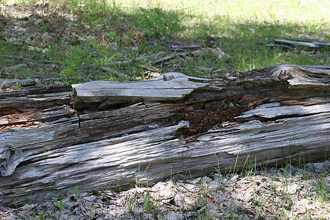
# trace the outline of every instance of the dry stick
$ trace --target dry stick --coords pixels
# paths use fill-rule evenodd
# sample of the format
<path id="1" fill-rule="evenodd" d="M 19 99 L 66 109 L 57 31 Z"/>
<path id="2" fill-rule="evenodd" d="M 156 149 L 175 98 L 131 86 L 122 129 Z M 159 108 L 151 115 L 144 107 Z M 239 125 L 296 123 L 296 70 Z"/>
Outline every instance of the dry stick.
<path id="1" fill-rule="evenodd" d="M 302 41 L 292 40 L 278 39 L 274 39 L 275 44 L 281 44 L 293 46 L 302 46 L 312 48 L 322 48 L 326 46 L 330 46 L 330 43 L 327 43 L 319 41 Z"/>
<path id="2" fill-rule="evenodd" d="M 171 59 L 178 55 L 177 53 L 172 53 L 164 57 L 154 61 L 152 63 L 156 64 L 157 63 L 163 62 L 167 60 Z"/>
<path id="3" fill-rule="evenodd" d="M 146 56 L 142 56 L 135 59 L 131 59 L 123 61 L 115 61 L 107 63 L 102 67 L 107 67 L 113 65 L 128 65 L 134 63 L 134 61 L 143 61 L 145 60 L 150 61 L 155 64 L 158 63 L 163 62 L 172 58 L 178 55 L 176 52 L 172 53 L 164 57 L 160 58 L 158 58 L 166 54 L 165 50 L 156 54 Z M 189 45 L 187 46 L 176 46 L 178 47 L 173 50 L 195 49 L 197 49 L 201 48 L 201 45 Z M 148 68 L 144 66 L 140 66 L 142 67 L 147 69 Z M 178 54 L 181 55 L 183 54 Z M 150 70 L 153 71 L 155 70 Z"/>
<path id="4" fill-rule="evenodd" d="M 128 78 L 129 78 L 129 76 L 114 69 L 107 67 L 101 67 L 102 70 L 108 72 L 113 73 L 121 77 Z"/>
<path id="5" fill-rule="evenodd" d="M 197 3 L 197 4 L 185 7 L 178 9 L 174 10 L 174 11 L 178 11 L 187 9 L 199 6 L 199 3 Z"/>
<path id="6" fill-rule="evenodd" d="M 37 63 L 39 62 L 32 59 L 20 57 L 7 55 L 1 55 L 1 57 L 12 59 L 17 59 L 23 61 L 33 62 Z M 61 65 L 61 63 L 53 61 L 47 60 L 42 61 L 45 63 L 43 64 L 54 64 Z"/>
<path id="7" fill-rule="evenodd" d="M 173 48 L 171 49 L 175 51 L 180 51 L 188 49 L 193 50 L 194 50 L 198 49 L 202 47 L 201 45 L 184 45 L 180 46 L 176 46 Z"/>
<path id="8" fill-rule="evenodd" d="M 125 65 L 133 63 L 135 61 L 144 61 L 142 60 L 154 61 L 158 59 L 159 59 L 159 57 L 166 54 L 167 53 L 163 51 L 161 52 L 160 52 L 156 54 L 146 56 L 142 56 L 135 59 L 131 59 L 123 61 L 116 61 L 110 62 L 104 65 L 104 67 L 105 67 L 113 65 Z"/>
<path id="9" fill-rule="evenodd" d="M 2 68 L 2 71 L 12 71 L 23 67 L 27 67 L 29 66 L 25 63 L 21 64 L 19 64 L 7 67 Z"/>
<path id="10" fill-rule="evenodd" d="M 159 69 L 155 67 L 151 66 L 148 66 L 141 64 L 142 65 L 138 65 L 138 66 L 147 70 L 155 72 L 159 72 Z"/>
<path id="11" fill-rule="evenodd" d="M 171 59 L 176 56 L 177 56 L 177 53 L 173 53 L 161 58 L 158 57 L 161 57 L 163 55 L 167 54 L 165 53 L 167 52 L 163 51 L 156 54 L 151 55 L 147 56 L 142 56 L 135 59 L 131 59 L 124 61 L 116 61 L 110 62 L 106 64 L 102 67 L 101 68 L 103 71 L 110 72 L 114 73 L 122 77 L 130 78 L 129 77 L 129 76 L 118 71 L 108 67 L 108 66 L 113 65 L 125 65 L 134 64 L 134 61 L 142 61 L 146 60 L 152 62 L 150 63 L 156 64 Z M 159 69 L 155 67 L 150 67 L 142 64 L 138 64 L 139 67 L 146 69 L 150 71 L 159 71 Z"/>

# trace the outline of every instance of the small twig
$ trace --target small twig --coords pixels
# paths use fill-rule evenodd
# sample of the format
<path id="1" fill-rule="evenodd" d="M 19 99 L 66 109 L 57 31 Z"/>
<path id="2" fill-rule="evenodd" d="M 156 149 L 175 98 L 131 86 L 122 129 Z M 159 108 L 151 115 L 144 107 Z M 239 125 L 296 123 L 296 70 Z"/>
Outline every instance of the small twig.
<path id="1" fill-rule="evenodd" d="M 32 59 L 20 57 L 7 55 L 1 55 L 1 57 L 12 59 L 17 59 L 23 61 L 33 62 L 37 63 L 39 62 Z M 61 65 L 61 63 L 54 61 L 46 60 L 42 61 L 46 64 L 54 64 Z"/>
<path id="2" fill-rule="evenodd" d="M 184 45 L 182 46 L 176 46 L 172 47 L 172 50 L 177 51 L 181 51 L 187 49 L 194 50 L 198 49 L 202 47 L 201 45 Z"/>
<path id="3" fill-rule="evenodd" d="M 113 73 L 121 77 L 125 78 L 129 78 L 129 76 L 114 69 L 107 67 L 101 67 L 102 70 L 108 72 Z"/>
<path id="4" fill-rule="evenodd" d="M 158 59 L 162 56 L 166 54 L 166 52 L 162 51 L 163 52 L 158 52 L 160 53 L 150 55 L 137 57 L 136 59 L 131 59 L 123 61 L 116 61 L 110 62 L 104 65 L 104 67 L 107 67 L 113 65 L 127 65 L 133 63 L 135 61 L 143 61 L 145 60 L 150 61 L 154 61 Z"/>
<path id="5" fill-rule="evenodd" d="M 179 54 L 175 53 L 171 53 L 173 54 L 170 54 L 162 58 L 156 60 L 151 63 L 157 64 L 155 63 L 160 63 L 166 61 L 175 57 Z"/>
<path id="6" fill-rule="evenodd" d="M 143 65 L 142 64 L 138 66 L 141 67 L 150 71 L 157 72 L 159 71 L 159 69 L 155 67 Z"/>
<path id="7" fill-rule="evenodd" d="M 178 9 L 172 10 L 174 11 L 178 11 L 187 9 L 199 6 L 199 3 L 196 3 L 198 4 L 188 6 Z"/>
<path id="8" fill-rule="evenodd" d="M 32 13 L 30 14 L 28 14 L 28 15 L 18 19 L 18 20 L 22 21 L 26 21 L 30 19 L 28 18 L 30 18 L 35 14 Z"/>
<path id="9" fill-rule="evenodd" d="M 307 42 L 292 40 L 278 39 L 274 39 L 275 44 L 283 44 L 293 46 L 302 46 L 312 48 L 321 48 L 325 46 L 326 45 L 328 45 L 328 43 L 312 42 Z"/>

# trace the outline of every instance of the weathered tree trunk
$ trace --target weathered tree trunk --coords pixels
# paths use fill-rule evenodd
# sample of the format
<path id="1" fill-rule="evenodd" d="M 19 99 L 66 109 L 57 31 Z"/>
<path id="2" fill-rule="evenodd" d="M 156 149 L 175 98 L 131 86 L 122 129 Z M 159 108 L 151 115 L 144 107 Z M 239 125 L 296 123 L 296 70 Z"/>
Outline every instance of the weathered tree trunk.
<path id="1" fill-rule="evenodd" d="M 330 66 L 313 66 L 277 65 L 240 74 L 230 74 L 209 78 L 190 77 L 179 73 L 168 73 L 149 81 L 123 83 L 111 82 L 92 82 L 74 85 L 72 99 L 74 108 L 70 108 L 70 95 L 63 91 L 45 92 L 41 95 L 20 93 L 15 99 L 11 93 L 0 93 L 0 204 L 5 205 L 25 204 L 29 198 L 32 202 L 51 197 L 56 193 L 72 193 L 75 185 L 79 185 L 80 191 L 88 191 L 98 188 L 124 189 L 139 184 L 152 183 L 172 177 L 194 177 L 216 171 L 240 170 L 249 165 L 251 161 L 257 165 L 282 163 L 289 159 L 291 162 L 323 160 L 328 156 L 330 133 Z M 25 104 L 16 106 L 14 100 Z"/>

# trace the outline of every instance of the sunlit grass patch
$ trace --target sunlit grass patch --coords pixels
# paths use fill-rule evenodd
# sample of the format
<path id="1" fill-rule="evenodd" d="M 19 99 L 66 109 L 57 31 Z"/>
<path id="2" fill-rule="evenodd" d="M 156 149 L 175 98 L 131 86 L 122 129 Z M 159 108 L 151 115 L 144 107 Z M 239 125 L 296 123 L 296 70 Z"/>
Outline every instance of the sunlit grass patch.
<path id="1" fill-rule="evenodd" d="M 101 64 L 110 59 L 115 60 L 130 60 L 144 55 L 153 54 L 164 51 L 172 53 L 173 45 L 199 45 L 203 48 L 209 48 L 208 37 L 215 36 L 215 42 L 212 47 L 220 48 L 226 55 L 226 59 L 218 59 L 211 54 L 204 53 L 202 57 L 195 57 L 190 55 L 178 56 L 170 61 L 159 63 L 153 67 L 163 73 L 170 71 L 179 71 L 189 75 L 206 76 L 217 74 L 223 74 L 230 71 L 248 71 L 252 69 L 282 63 L 290 63 L 304 65 L 326 65 L 329 61 L 329 52 L 328 48 L 317 51 L 312 51 L 301 48 L 292 50 L 272 49 L 266 45 L 277 38 L 288 39 L 314 39 L 329 41 L 330 23 L 330 2 L 323 0 L 268 1 L 244 0 L 232 1 L 228 0 L 208 1 L 194 1 L 190 0 L 172 1 L 141 1 L 125 0 L 121 1 L 111 0 L 58 0 L 50 1 L 16 0 L 6 0 L 1 3 L 1 15 L 6 19 L 19 21 L 17 25 L 24 25 L 35 47 L 42 49 L 49 49 L 43 54 L 43 58 L 63 64 L 53 74 L 60 76 L 65 83 L 81 82 L 89 78 L 89 80 L 133 80 L 144 78 L 147 70 L 136 65 L 126 66 L 114 66 L 113 68 L 129 77 L 124 79 L 122 75 L 101 71 Z M 81 63 L 78 68 L 72 68 L 77 59 L 73 63 L 72 58 L 74 48 L 80 48 L 83 52 L 82 59 L 92 64 Z M 8 41 L 0 41 L 1 44 L 8 48 Z M 5 38 L 13 38 L 6 33 Z M 20 19 L 26 19 L 25 24 Z M 11 53 L 9 48 L 6 53 Z M 32 15 L 28 19 L 26 15 Z"/>

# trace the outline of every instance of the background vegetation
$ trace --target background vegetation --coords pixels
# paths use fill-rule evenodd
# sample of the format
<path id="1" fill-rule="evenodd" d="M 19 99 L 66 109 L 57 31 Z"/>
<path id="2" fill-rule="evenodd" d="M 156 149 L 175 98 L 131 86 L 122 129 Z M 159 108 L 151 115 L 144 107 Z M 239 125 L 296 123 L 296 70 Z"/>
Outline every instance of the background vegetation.
<path id="1" fill-rule="evenodd" d="M 171 71 L 182 72 L 189 75 L 206 76 L 234 71 L 246 71 L 256 68 L 281 63 L 288 63 L 308 65 L 326 65 L 329 61 L 329 51 L 327 47 L 319 51 L 313 51 L 302 48 L 292 50 L 272 49 L 266 46 L 275 38 L 290 39 L 314 39 L 329 41 L 330 19 L 330 2 L 325 0 L 260 1 L 256 0 L 221 0 L 195 1 L 191 0 L 171 1 L 152 0 L 146 1 L 123 0 L 119 1 L 111 0 L 56 0 L 52 1 L 20 0 L 1 0 L 0 14 L 7 23 L 0 28 L 0 66 L 3 74 L 7 68 L 20 63 L 25 59 L 34 59 L 35 63 L 17 68 L 14 78 L 42 77 L 57 79 L 67 84 L 95 80 L 139 80 L 150 76 L 150 72 L 164 73 Z M 170 59 L 156 64 L 146 60 L 135 62 L 138 57 L 164 52 L 172 54 L 177 46 L 199 45 L 203 48 L 196 53 L 177 53 L 174 59 Z M 227 55 L 221 56 L 214 50 L 206 50 L 210 47 L 219 48 Z M 114 63 L 112 61 L 128 61 L 129 65 Z M 41 61 L 49 65 L 38 65 Z M 20 57 L 15 60 L 10 56 Z"/>

